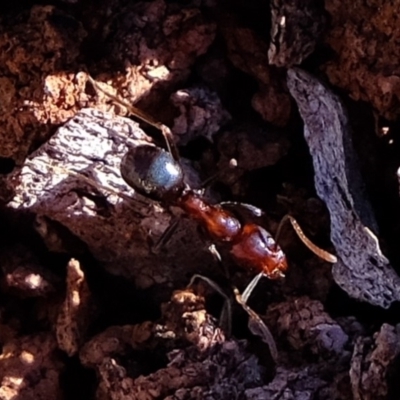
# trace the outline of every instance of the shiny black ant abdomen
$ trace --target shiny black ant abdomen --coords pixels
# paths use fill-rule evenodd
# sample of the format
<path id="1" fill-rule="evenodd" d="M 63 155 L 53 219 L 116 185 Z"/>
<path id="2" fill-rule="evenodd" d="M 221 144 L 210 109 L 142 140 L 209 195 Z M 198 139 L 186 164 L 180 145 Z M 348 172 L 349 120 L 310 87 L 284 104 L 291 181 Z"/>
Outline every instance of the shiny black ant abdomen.
<path id="1" fill-rule="evenodd" d="M 141 145 L 129 150 L 122 160 L 120 168 L 122 176 L 126 183 L 141 194 L 154 200 L 161 201 L 175 202 L 179 197 L 185 188 L 182 168 L 169 152 L 157 147 L 149 145 Z"/>

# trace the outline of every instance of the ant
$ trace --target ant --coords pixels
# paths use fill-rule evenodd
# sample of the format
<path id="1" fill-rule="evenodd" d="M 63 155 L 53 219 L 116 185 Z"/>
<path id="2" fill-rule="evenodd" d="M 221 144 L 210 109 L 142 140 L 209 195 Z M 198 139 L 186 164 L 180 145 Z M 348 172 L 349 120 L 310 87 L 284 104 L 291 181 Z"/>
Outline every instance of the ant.
<path id="1" fill-rule="evenodd" d="M 283 278 L 288 267 L 287 259 L 283 251 L 269 232 L 259 225 L 252 223 L 243 222 L 226 208 L 230 204 L 242 206 L 258 216 L 262 213 L 257 207 L 240 203 L 223 203 L 214 205 L 207 202 L 202 194 L 185 184 L 183 171 L 179 162 L 172 135 L 168 127 L 154 120 L 143 112 L 105 91 L 89 76 L 88 78 L 96 90 L 101 91 L 108 97 L 129 110 L 135 116 L 157 128 L 162 132 L 167 144 L 168 151 L 156 146 L 144 144 L 130 149 L 121 162 L 121 174 L 126 183 L 139 193 L 166 206 L 176 206 L 183 210 L 187 215 L 197 221 L 206 233 L 208 237 L 218 244 L 223 244 L 227 246 L 235 262 L 243 267 L 251 269 L 258 273 L 241 296 L 245 303 L 259 280 L 263 276 L 271 279 Z M 320 257 L 329 262 L 336 263 L 336 257 L 314 245 L 304 234 L 294 218 L 288 215 L 282 219 L 277 235 L 278 238 L 283 223 L 288 219 L 298 235 L 305 245 Z"/>
<path id="2" fill-rule="evenodd" d="M 262 273 L 270 279 L 276 279 L 284 276 L 284 273 L 288 267 L 286 257 L 279 246 L 265 229 L 258 225 L 249 223 L 242 223 L 230 212 L 220 205 L 211 205 L 196 191 L 192 189 L 184 182 L 182 169 L 179 163 L 173 158 L 172 154 L 158 147 L 147 145 L 141 145 L 130 149 L 121 162 L 121 174 L 126 183 L 140 193 L 154 200 L 161 202 L 167 206 L 178 206 L 190 217 L 197 221 L 209 237 L 215 242 L 228 244 L 230 252 L 237 263 L 251 268 Z"/>

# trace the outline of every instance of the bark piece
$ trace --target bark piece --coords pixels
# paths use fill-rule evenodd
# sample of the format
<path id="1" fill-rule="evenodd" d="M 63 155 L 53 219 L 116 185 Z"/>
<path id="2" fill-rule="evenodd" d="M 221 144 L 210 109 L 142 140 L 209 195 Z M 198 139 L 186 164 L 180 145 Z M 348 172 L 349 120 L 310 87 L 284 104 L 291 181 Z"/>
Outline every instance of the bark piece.
<path id="1" fill-rule="evenodd" d="M 66 296 L 58 314 L 56 326 L 56 334 L 58 346 L 70 356 L 76 354 L 85 337 L 86 331 L 90 323 L 93 312 L 93 305 L 91 299 L 91 294 L 88 287 L 85 276 L 77 260 L 72 259 L 68 264 L 67 269 L 67 281 Z"/>
<path id="2" fill-rule="evenodd" d="M 288 83 L 289 89 L 296 101 L 304 122 L 304 134 L 313 159 L 316 189 L 319 196 L 326 204 L 329 210 L 331 219 L 331 238 L 338 256 L 338 261 L 333 267 L 332 271 L 335 281 L 352 297 L 386 308 L 394 301 L 400 300 L 400 279 L 396 274 L 385 256 L 381 252 L 377 238 L 372 231 L 376 231 L 376 224 L 371 207 L 364 193 L 363 186 L 357 164 L 357 158 L 352 147 L 350 130 L 345 112 L 338 98 L 315 78 L 300 69 L 290 69 L 288 75 Z"/>
<path id="3" fill-rule="evenodd" d="M 359 337 L 355 344 L 351 364 L 350 375 L 353 395 L 355 400 L 382 400 L 387 399 L 388 392 L 387 379 L 388 370 L 400 352 L 400 338 L 399 331 L 394 327 L 388 324 L 383 324 L 379 332 L 376 333 L 373 338 Z"/>
<path id="4" fill-rule="evenodd" d="M 305 59 L 313 52 L 318 41 L 324 29 L 326 20 L 323 9 L 318 1 L 312 0 L 295 1 L 289 0 L 275 0 L 271 2 L 271 41 L 268 53 L 268 58 L 270 63 L 279 67 L 289 67 L 300 64 Z"/>
<path id="5" fill-rule="evenodd" d="M 80 350 L 79 356 L 82 363 L 85 367 L 95 368 L 100 364 L 105 357 L 113 357 L 118 354 L 122 354 L 127 351 L 127 345 L 134 350 L 146 349 L 150 350 L 159 344 L 159 341 L 164 342 L 164 346 L 168 348 L 168 338 L 172 343 L 175 338 L 175 334 L 159 324 L 154 323 L 149 320 L 140 324 L 109 327 L 89 340 L 85 344 Z"/>
<path id="6" fill-rule="evenodd" d="M 0 357 L 0 398 L 3 400 L 10 400 L 18 398 L 22 400 L 47 399 L 58 399 L 62 398 L 62 392 L 59 386 L 60 375 L 63 365 L 58 356 L 56 342 L 53 336 L 48 333 L 41 333 L 12 340 L 4 345 Z"/>
<path id="7" fill-rule="evenodd" d="M 120 173 L 120 163 L 129 146 L 152 142 L 131 120 L 88 108 L 80 112 L 64 126 L 28 160 L 19 173 L 15 196 L 9 207 L 34 213 L 39 216 L 37 229 L 49 244 L 62 249 L 63 242 L 70 243 L 76 237 L 85 244 L 97 260 L 111 273 L 134 279 L 137 285 L 143 288 L 156 284 L 175 284 L 183 288 L 193 274 L 215 270 L 215 264 L 197 230 L 197 224 L 183 219 L 177 230 L 159 254 L 151 253 L 151 244 L 156 242 L 168 226 L 172 215 L 157 203 L 136 194 L 122 179 Z M 67 245 L 64 250 L 70 253 L 71 245 Z"/>

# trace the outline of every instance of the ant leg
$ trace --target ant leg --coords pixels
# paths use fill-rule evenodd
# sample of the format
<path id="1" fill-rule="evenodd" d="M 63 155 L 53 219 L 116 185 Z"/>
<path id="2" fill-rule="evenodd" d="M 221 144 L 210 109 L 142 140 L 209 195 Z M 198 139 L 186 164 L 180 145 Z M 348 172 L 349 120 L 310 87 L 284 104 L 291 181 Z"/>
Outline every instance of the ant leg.
<path id="1" fill-rule="evenodd" d="M 258 273 L 247 286 L 241 296 L 242 299 L 244 303 L 247 303 L 248 300 L 255 287 L 256 287 L 259 281 L 264 275 L 263 273 Z"/>
<path id="2" fill-rule="evenodd" d="M 225 299 L 225 301 L 219 317 L 219 325 L 222 326 L 229 336 L 231 335 L 232 323 L 231 324 L 232 316 L 232 304 L 231 300 L 217 283 L 210 279 L 204 276 L 199 274 L 195 274 L 191 279 L 188 285 L 188 287 L 192 286 L 195 280 L 199 279 L 205 282 L 214 290 Z"/>
<path id="3" fill-rule="evenodd" d="M 209 245 L 208 249 L 218 263 L 218 264 L 222 264 L 222 258 L 215 245 L 216 244 L 212 244 L 210 245 Z"/>
<path id="4" fill-rule="evenodd" d="M 176 230 L 180 223 L 180 217 L 174 217 L 172 221 L 167 228 L 156 242 L 151 248 L 151 251 L 155 254 L 159 253 L 160 249 L 166 245 Z"/>
<path id="5" fill-rule="evenodd" d="M 216 244 L 212 244 L 208 246 L 208 249 L 216 261 L 219 265 L 221 269 L 223 269 L 225 277 L 228 278 L 230 277 L 229 271 L 225 264 L 223 263 L 222 262 L 222 258 L 220 254 L 215 245 Z"/>
<path id="6" fill-rule="evenodd" d="M 161 131 L 166 143 L 168 150 L 176 160 L 179 158 L 178 152 L 176 148 L 171 130 L 167 126 L 156 120 L 146 113 L 142 111 L 136 107 L 128 103 L 117 96 L 110 93 L 105 90 L 88 74 L 88 79 L 91 83 L 95 90 L 101 92 L 112 100 L 116 103 L 124 107 L 134 116 L 154 127 Z"/>
<path id="7" fill-rule="evenodd" d="M 264 215 L 264 211 L 257 207 L 247 203 L 236 202 L 228 201 L 223 201 L 225 202 L 220 202 L 219 205 L 224 206 L 222 207 L 230 209 L 233 211 L 236 209 L 241 208 L 248 212 L 254 217 L 260 217 Z"/>
<path id="8" fill-rule="evenodd" d="M 272 359 L 276 362 L 278 358 L 278 353 L 275 341 L 270 330 L 258 314 L 255 312 L 248 306 L 240 293 L 237 288 L 233 288 L 236 300 L 248 314 L 249 318 L 248 326 L 250 331 L 255 335 L 260 337 L 264 343 L 268 345 Z M 257 274 L 256 279 L 259 275 L 263 274 Z M 247 291 L 247 287 L 245 291 L 243 294 Z M 254 278 L 252 282 L 255 280 Z"/>
<path id="9" fill-rule="evenodd" d="M 171 153 L 175 160 L 179 160 L 180 156 L 175 144 L 174 138 L 170 128 L 163 124 L 161 124 L 160 127 L 161 133 L 162 133 L 167 146 L 168 151 Z"/>
<path id="10" fill-rule="evenodd" d="M 333 263 L 337 263 L 337 257 L 326 251 L 320 248 L 316 245 L 309 239 L 306 236 L 300 227 L 295 218 L 287 214 L 282 219 L 279 225 L 276 235 L 275 241 L 278 242 L 279 237 L 281 233 L 282 227 L 285 222 L 289 220 L 292 226 L 299 238 L 308 249 L 312 251 L 315 255 L 328 262 Z"/>
<path id="11" fill-rule="evenodd" d="M 249 316 L 248 327 L 251 333 L 261 338 L 263 342 L 267 344 L 269 348 L 271 356 L 276 363 L 278 357 L 278 353 L 275 341 L 269 329 L 259 315 L 247 305 L 237 288 L 233 287 L 235 298 L 237 302 Z M 210 279 L 202 275 L 194 275 L 191 279 L 188 286 L 192 286 L 196 279 L 200 279 L 204 281 L 225 299 L 225 303 L 220 316 L 220 326 L 227 326 L 226 331 L 231 334 L 232 304 L 230 298 L 226 295 L 219 285 Z"/>

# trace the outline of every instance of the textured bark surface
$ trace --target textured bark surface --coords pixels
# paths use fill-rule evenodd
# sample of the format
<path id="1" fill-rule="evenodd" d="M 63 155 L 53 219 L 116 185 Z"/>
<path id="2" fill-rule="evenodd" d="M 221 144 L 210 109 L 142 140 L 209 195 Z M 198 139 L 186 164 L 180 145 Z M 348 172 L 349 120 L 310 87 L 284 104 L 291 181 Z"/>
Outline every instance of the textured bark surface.
<path id="1" fill-rule="evenodd" d="M 376 234 L 376 223 L 370 204 L 366 198 L 357 161 L 351 141 L 351 134 L 346 114 L 337 96 L 309 74 L 299 69 L 293 69 L 288 72 L 288 87 L 296 101 L 305 124 L 304 132 L 313 160 L 315 175 L 315 184 L 318 195 L 325 201 L 331 215 L 331 239 L 339 258 L 332 271 L 335 281 L 353 297 L 387 308 L 392 302 L 400 300 L 400 278 L 392 268 L 387 258 L 382 254 Z"/>
<path id="2" fill-rule="evenodd" d="M 8 205 L 17 210 L 30 212 L 36 215 L 36 227 L 50 248 L 61 252 L 68 244 L 57 224 L 61 224 L 71 234 L 87 246 L 93 256 L 111 273 L 124 276 L 134 281 L 140 289 L 158 284 L 183 286 L 196 272 L 205 273 L 207 263 L 213 268 L 217 268 L 196 230 L 196 225 L 181 223 L 181 233 L 177 232 L 159 255 L 150 250 L 171 222 L 171 214 L 154 202 L 136 194 L 123 180 L 120 173 L 120 163 L 128 148 L 152 141 L 132 120 L 90 109 L 85 109 L 78 113 L 27 161 L 19 174 L 15 197 Z M 187 265 L 184 276 L 177 265 Z M 191 247 L 187 245 L 190 236 Z M 187 248 L 186 252 L 181 251 L 183 247 Z"/>

